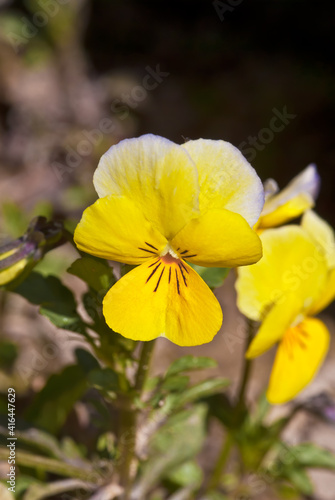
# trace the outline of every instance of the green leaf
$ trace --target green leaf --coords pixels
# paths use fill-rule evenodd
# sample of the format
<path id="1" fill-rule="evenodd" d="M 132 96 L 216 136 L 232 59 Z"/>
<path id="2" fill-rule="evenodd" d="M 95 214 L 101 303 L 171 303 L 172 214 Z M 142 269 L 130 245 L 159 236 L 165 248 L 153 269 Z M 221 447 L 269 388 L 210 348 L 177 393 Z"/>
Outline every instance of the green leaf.
<path id="1" fill-rule="evenodd" d="M 86 403 L 95 410 L 92 419 L 92 425 L 96 428 L 100 430 L 100 432 L 105 432 L 111 428 L 111 417 L 108 398 L 106 397 L 99 399 L 95 395 L 91 397 L 88 394 L 85 398 Z"/>
<path id="2" fill-rule="evenodd" d="M 16 451 L 16 465 L 19 466 L 31 468 L 41 471 L 46 471 L 61 476 L 76 478 L 84 480 L 87 480 L 88 477 L 92 477 L 92 482 L 99 480 L 99 475 L 93 474 L 91 473 L 95 470 L 96 464 L 81 460 L 77 460 L 76 464 L 34 454 L 18 449 Z M 8 460 L 8 448 L 4 446 L 0 446 L 0 460 Z"/>
<path id="3" fill-rule="evenodd" d="M 159 376 L 155 376 L 153 377 L 148 377 L 145 382 L 144 387 L 144 391 L 147 392 L 147 391 L 150 392 L 154 390 L 158 385 L 161 381 L 161 377 Z"/>
<path id="4" fill-rule="evenodd" d="M 9 370 L 15 361 L 18 355 L 18 349 L 17 345 L 8 340 L 4 339 L 0 340 L 0 365 L 2 369 Z"/>
<path id="5" fill-rule="evenodd" d="M 40 306 L 40 313 L 48 317 L 50 321 L 58 327 L 81 333 L 83 332 L 84 326 L 82 321 L 76 310 L 76 302 L 72 292 L 57 278 L 53 276 L 44 277 L 40 274 L 36 272 L 32 272 L 25 281 L 20 284 L 14 291 L 22 296 L 32 303 Z"/>
<path id="6" fill-rule="evenodd" d="M 203 381 L 186 389 L 181 393 L 174 393 L 170 392 L 164 399 L 164 404 L 159 406 L 152 414 L 152 416 L 155 420 L 159 421 L 177 410 L 181 409 L 188 404 L 199 400 L 203 401 L 208 397 L 213 395 L 219 393 L 229 385 L 229 380 L 224 378 L 217 378 Z M 161 395 L 158 393 L 152 398 L 151 403 L 155 407 L 161 399 Z M 208 408 L 207 403 L 206 406 Z"/>
<path id="7" fill-rule="evenodd" d="M 206 380 L 194 385 L 176 397 L 176 406 L 181 407 L 187 404 L 192 402 L 212 395 L 220 392 L 228 387 L 231 382 L 227 379 L 219 377 L 218 378 Z"/>
<path id="8" fill-rule="evenodd" d="M 252 470 L 257 470 L 266 454 L 274 447 L 278 449 L 278 446 L 282 451 L 287 448 L 279 441 L 279 437 L 285 422 L 287 422 L 287 417 L 278 419 L 268 426 L 254 419 L 247 412 L 242 422 L 237 426 L 235 426 L 235 435 L 243 461 L 246 467 Z"/>
<path id="9" fill-rule="evenodd" d="M 285 477 L 298 491 L 304 495 L 313 495 L 313 486 L 305 470 L 301 468 L 291 468 L 286 471 Z"/>
<path id="10" fill-rule="evenodd" d="M 279 499 L 288 500 L 301 500 L 301 495 L 293 485 L 294 484 L 289 484 L 287 481 L 279 483 L 275 483 L 273 486 L 274 490 L 276 491 L 279 498 Z"/>
<path id="11" fill-rule="evenodd" d="M 43 389 L 37 394 L 32 404 L 27 411 L 26 418 L 35 425 L 53 434 L 57 433 L 63 425 L 75 402 L 83 395 L 87 388 L 86 374 L 80 366 L 76 365 L 66 366 L 59 374 L 52 374 Z"/>
<path id="12" fill-rule="evenodd" d="M 226 394 L 215 394 L 204 399 L 204 403 L 205 401 L 208 406 L 209 410 L 209 414 L 217 419 L 226 427 L 230 429 L 236 428 L 236 423 L 241 424 L 240 420 L 237 421 L 233 404 L 232 403 Z"/>
<path id="13" fill-rule="evenodd" d="M 209 268 L 196 265 L 194 264 L 190 264 L 193 268 L 201 277 L 207 284 L 211 289 L 219 288 L 223 283 L 228 275 L 230 268 L 215 268 L 213 267 Z"/>
<path id="14" fill-rule="evenodd" d="M 93 321 L 95 323 L 99 320 L 101 319 L 102 313 L 102 305 L 101 300 L 95 293 L 93 294 L 91 290 L 82 295 L 81 299 L 87 313 Z"/>
<path id="15" fill-rule="evenodd" d="M 65 457 L 63 452 L 60 447 L 58 440 L 50 434 L 35 428 L 31 428 L 23 431 L 16 429 L 15 434 L 18 439 L 18 442 L 25 447 L 51 457 L 61 459 L 59 460 L 64 460 Z M 0 426 L 0 435 L 6 438 L 8 437 L 8 429 Z"/>
<path id="16" fill-rule="evenodd" d="M 285 452 L 280 453 L 279 458 L 281 462 L 290 464 L 295 463 L 301 466 L 305 467 L 318 468 L 335 469 L 335 455 L 329 451 L 321 448 L 311 443 L 305 443 L 292 447 L 288 448 Z"/>
<path id="17" fill-rule="evenodd" d="M 104 391 L 109 392 L 118 391 L 120 390 L 119 379 L 118 375 L 115 371 L 110 368 L 102 368 L 104 369 L 98 368 L 100 369 L 94 370 L 89 373 L 88 380 L 90 384 L 98 389 L 102 389 Z"/>
<path id="18" fill-rule="evenodd" d="M 169 480 L 181 486 L 188 486 L 192 485 L 196 487 L 201 485 L 203 478 L 203 473 L 201 468 L 196 462 L 192 461 L 188 461 L 176 468 L 169 472 L 166 476 Z"/>
<path id="19" fill-rule="evenodd" d="M 301 493 L 305 495 L 312 495 L 313 491 L 313 487 L 305 470 L 307 468 L 318 468 L 335 469 L 335 456 L 329 451 L 316 446 L 311 443 L 305 443 L 292 447 L 290 447 L 283 443 L 279 443 L 279 452 L 275 461 L 269 471 L 269 473 L 278 479 L 279 478 L 286 480 L 296 488 Z"/>
<path id="20" fill-rule="evenodd" d="M 93 370 L 97 370 L 101 368 L 100 367 L 99 363 L 95 357 L 88 351 L 86 350 L 81 348 L 77 348 L 75 351 L 75 355 L 78 363 L 82 368 L 85 373 L 87 373 Z"/>
<path id="21" fill-rule="evenodd" d="M 84 458 L 86 453 L 86 449 L 85 446 L 74 441 L 71 437 L 67 436 L 65 436 L 62 440 L 61 444 L 61 448 L 63 453 L 67 460 L 68 459 L 75 460 Z"/>
<path id="22" fill-rule="evenodd" d="M 201 369 L 213 368 L 217 367 L 217 362 L 211 358 L 207 357 L 198 357 L 190 355 L 186 355 L 174 361 L 170 366 L 165 376 L 166 377 L 177 374 L 184 371 L 198 370 Z"/>
<path id="23" fill-rule="evenodd" d="M 71 291 L 62 284 L 60 280 L 53 276 L 49 277 L 45 277 L 34 271 L 25 282 L 18 286 L 15 290 L 15 292 L 20 294 L 34 304 L 44 306 L 45 308 L 49 307 L 51 309 L 55 302 L 59 302 L 67 315 L 71 314 L 76 309 L 76 305 L 74 297 Z"/>
<path id="24" fill-rule="evenodd" d="M 115 456 L 116 452 L 116 448 L 115 441 L 116 440 L 115 435 L 110 432 L 107 432 L 100 435 L 97 442 L 97 450 L 101 452 L 106 452 L 110 458 L 110 456 Z"/>
<path id="25" fill-rule="evenodd" d="M 203 439 L 205 436 L 205 418 L 207 411 L 206 405 L 200 404 L 190 409 L 184 410 L 175 414 L 171 415 L 164 425 L 153 436 L 150 443 L 150 447 L 153 454 L 160 453 L 169 454 L 173 448 L 173 456 L 178 449 L 179 453 L 176 459 L 179 463 L 183 463 L 186 458 L 191 458 L 200 451 Z M 176 462 L 175 466 L 179 465 Z"/>
<path id="26" fill-rule="evenodd" d="M 262 423 L 267 415 L 271 407 L 271 406 L 266 397 L 266 393 L 263 393 L 259 398 L 255 409 L 250 418 L 251 422 L 255 425 Z"/>
<path id="27" fill-rule="evenodd" d="M 112 268 L 108 264 L 106 261 L 95 257 L 85 256 L 78 259 L 72 264 L 68 270 L 69 273 L 78 277 L 87 283 L 95 291 L 102 294 L 107 290 L 115 283 L 115 279 Z"/>
<path id="28" fill-rule="evenodd" d="M 171 376 L 165 379 L 161 387 L 164 390 L 168 392 L 181 392 L 185 390 L 189 383 L 189 377 L 185 376 L 177 375 L 175 376 Z"/>
<path id="29" fill-rule="evenodd" d="M 148 493 L 159 481 L 163 477 L 186 462 L 194 459 L 201 449 L 206 435 L 205 430 L 206 406 L 201 404 L 194 407 L 190 410 L 186 410 L 173 415 L 167 421 L 157 432 L 151 439 L 149 446 L 149 460 L 144 464 L 141 476 L 134 488 L 134 495 L 137 498 L 147 498 Z"/>

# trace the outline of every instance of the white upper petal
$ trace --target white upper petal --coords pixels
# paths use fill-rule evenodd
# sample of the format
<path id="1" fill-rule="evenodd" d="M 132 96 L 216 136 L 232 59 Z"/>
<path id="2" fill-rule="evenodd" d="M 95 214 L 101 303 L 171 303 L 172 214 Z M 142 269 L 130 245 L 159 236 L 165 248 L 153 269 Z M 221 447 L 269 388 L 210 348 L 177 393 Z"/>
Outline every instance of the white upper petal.
<path id="1" fill-rule="evenodd" d="M 182 144 L 196 164 L 199 174 L 200 193 L 199 198 L 201 212 L 213 208 L 223 208 L 242 215 L 251 227 L 257 222 L 264 204 L 264 192 L 262 183 L 256 172 L 239 150 L 230 143 L 220 140 L 213 140 L 199 139 Z"/>
<path id="2" fill-rule="evenodd" d="M 299 195 L 303 194 L 310 199 L 310 205 L 313 206 L 319 191 L 320 185 L 320 178 L 315 165 L 312 164 L 307 167 L 299 174 L 291 180 L 289 184 L 282 191 L 267 198 L 262 214 L 263 215 L 269 214 L 290 200 Z"/>
<path id="3" fill-rule="evenodd" d="M 198 199 L 199 189 L 197 169 L 189 154 L 180 146 L 164 138 L 150 134 L 137 138 L 127 139 L 112 147 L 103 155 L 95 172 L 93 182 L 99 197 L 104 197 L 110 195 L 124 196 L 130 198 L 141 210 L 148 221 L 168 239 L 172 238 L 189 220 L 198 214 Z"/>

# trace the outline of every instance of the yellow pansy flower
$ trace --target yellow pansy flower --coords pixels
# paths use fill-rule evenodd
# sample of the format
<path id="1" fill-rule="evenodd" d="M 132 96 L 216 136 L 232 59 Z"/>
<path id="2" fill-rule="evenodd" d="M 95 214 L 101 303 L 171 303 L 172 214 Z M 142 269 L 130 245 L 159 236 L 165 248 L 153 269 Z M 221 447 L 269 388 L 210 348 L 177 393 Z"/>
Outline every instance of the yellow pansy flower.
<path id="1" fill-rule="evenodd" d="M 267 395 L 269 402 L 275 404 L 284 403 L 293 398 L 311 381 L 327 353 L 330 335 L 326 327 L 319 319 L 311 317 L 323 308 L 335 296 L 335 281 L 329 270 L 325 247 L 319 243 L 324 240 L 324 225 L 308 214 L 303 227 L 293 225 L 264 231 L 261 236 L 264 254 L 262 260 L 256 264 L 239 270 L 236 286 L 238 294 L 238 307 L 248 318 L 262 323 L 246 354 L 247 358 L 253 358 L 259 356 L 276 344 L 279 343 L 270 379 Z M 306 225 L 313 228 L 313 237 L 306 228 Z"/>
<path id="2" fill-rule="evenodd" d="M 74 239 L 79 249 L 96 256 L 138 266 L 123 277 L 110 289 L 103 301 L 103 310 L 106 321 L 110 328 L 128 338 L 149 341 L 161 335 L 179 345 L 198 345 L 211 341 L 222 324 L 222 312 L 218 301 L 205 283 L 187 262 L 209 267 L 232 267 L 254 263 L 260 259 L 262 252 L 260 239 L 251 228 L 257 221 L 263 206 L 263 188 L 257 174 L 237 149 L 227 142 L 201 139 L 187 142 L 181 146 L 159 136 L 145 135 L 135 139 L 127 139 L 112 147 L 101 159 L 94 176 L 94 186 L 100 198 L 86 210 L 75 232 Z"/>
<path id="3" fill-rule="evenodd" d="M 335 239 L 334 232 L 331 226 L 320 217 L 313 211 L 310 210 L 304 214 L 301 223 L 302 227 L 307 231 L 319 249 L 319 252 L 325 256 L 327 265 L 327 279 L 324 288 L 317 301 L 313 302 L 312 314 L 317 314 L 331 303 L 335 297 Z"/>
<path id="4" fill-rule="evenodd" d="M 301 215 L 307 210 L 313 207 L 317 195 L 319 190 L 320 179 L 315 165 L 312 164 L 307 167 L 298 175 L 280 192 L 277 184 L 273 179 L 269 179 L 264 183 L 265 199 L 264 207 L 260 217 L 255 227 L 259 230 L 267 229 L 279 226 Z"/>

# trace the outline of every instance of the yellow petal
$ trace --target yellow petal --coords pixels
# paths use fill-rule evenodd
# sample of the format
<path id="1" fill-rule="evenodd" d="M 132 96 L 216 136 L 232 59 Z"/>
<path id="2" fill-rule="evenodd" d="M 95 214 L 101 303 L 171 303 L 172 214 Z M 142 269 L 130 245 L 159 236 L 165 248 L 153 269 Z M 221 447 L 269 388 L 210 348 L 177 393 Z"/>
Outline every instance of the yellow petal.
<path id="1" fill-rule="evenodd" d="M 327 274 L 327 267 L 325 259 L 316 251 L 316 247 L 313 241 L 305 230 L 299 226 L 292 225 L 265 231 L 260 236 L 263 246 L 263 258 L 253 266 L 240 268 L 238 272 L 238 279 L 236 283 L 236 287 L 238 294 L 238 306 L 242 313 L 253 320 L 262 320 L 266 312 L 286 294 L 295 294 L 304 304 L 304 308 L 310 306 L 319 295 L 326 282 Z"/>
<path id="2" fill-rule="evenodd" d="M 328 272 L 327 280 L 325 285 L 322 289 L 318 297 L 312 303 L 308 310 L 309 315 L 315 315 L 317 314 L 327 307 L 330 303 L 334 301 L 335 297 L 335 268 Z"/>
<path id="3" fill-rule="evenodd" d="M 299 216 L 314 205 L 314 201 L 308 194 L 304 193 L 300 193 L 290 200 L 285 203 L 281 205 L 272 212 L 262 215 L 261 216 L 258 222 L 258 228 L 264 229 L 278 226 L 295 218 Z"/>
<path id="4" fill-rule="evenodd" d="M 320 246 L 320 250 L 325 254 L 329 269 L 335 268 L 335 240 L 334 231 L 330 225 L 313 211 L 310 210 L 304 214 L 301 224 L 303 228 L 307 230 L 310 235 L 317 245 Z"/>
<path id="5" fill-rule="evenodd" d="M 189 153 L 192 158 L 196 163 L 199 174 L 200 193 L 199 198 L 201 214 L 211 208 L 226 209 L 241 214 L 251 227 L 257 222 L 264 204 L 264 194 L 262 184 L 257 174 L 238 149 L 229 143 L 221 140 L 208 140 L 200 139 L 186 142 L 183 146 Z"/>
<path id="6" fill-rule="evenodd" d="M 132 200 L 124 197 L 107 196 L 98 200 L 84 211 L 82 218 L 75 231 L 74 240 L 79 249 L 96 256 L 129 264 L 139 264 L 156 254 L 162 252 L 167 243 L 166 239 L 155 229 L 148 222 Z"/>
<path id="7" fill-rule="evenodd" d="M 212 209 L 207 212 L 198 218 L 191 220 L 176 236 L 171 243 L 173 247 L 182 257 L 197 265 L 208 267 L 233 267 L 250 264 L 259 260 L 262 255 L 262 248 L 260 240 L 258 236 L 249 226 L 241 215 L 222 209 Z"/>
<path id="8" fill-rule="evenodd" d="M 259 329 L 255 337 L 251 343 L 245 356 L 250 359 L 259 356 L 269 349 L 283 337 L 286 331 L 303 309 L 303 302 L 293 294 L 283 296 L 281 300 L 272 307 L 266 316 Z"/>
<path id="9" fill-rule="evenodd" d="M 118 281 L 107 294 L 103 303 L 103 311 L 108 325 L 115 331 L 128 338 L 147 341 L 162 336 L 181 346 L 200 345 L 211 341 L 220 328 L 222 321 L 222 312 L 218 301 L 205 283 L 194 270 L 183 261 L 168 255 L 160 259 L 153 259 L 132 270 Z"/>
<path id="10" fill-rule="evenodd" d="M 24 258 L 7 268 L 0 271 L 0 286 L 4 285 L 10 282 L 16 278 L 24 269 L 27 265 L 29 260 L 26 258 Z M 8 255 L 14 252 L 8 252 Z"/>
<path id="11" fill-rule="evenodd" d="M 14 246 L 15 247 L 10 249 L 10 250 L 3 252 L 5 253 L 0 253 L 0 261 L 4 261 L 7 258 L 13 255 L 18 249 L 18 248 Z M 0 246 L 0 252 L 2 251 Z"/>
<path id="12" fill-rule="evenodd" d="M 328 350 L 330 336 L 328 330 L 320 320 L 308 318 L 295 327 L 288 330 L 278 348 L 273 368 L 267 393 L 267 398 L 271 404 L 282 404 L 294 398 L 312 380 L 319 368 Z"/>
<path id="13" fill-rule="evenodd" d="M 315 165 L 310 165 L 305 169 L 288 184 L 287 187 L 277 194 L 268 197 L 264 206 L 258 225 L 261 228 L 268 228 L 277 226 L 297 217 L 303 213 L 308 209 L 314 206 L 314 201 L 318 193 L 320 180 Z"/>
<path id="14" fill-rule="evenodd" d="M 125 140 L 112 147 L 102 157 L 94 176 L 94 184 L 99 197 L 110 195 L 125 196 L 132 199 L 136 205 L 157 230 L 167 238 L 171 239 L 190 219 L 198 214 L 198 194 L 199 190 L 196 166 L 185 149 L 166 139 L 149 134 L 138 138 Z"/>

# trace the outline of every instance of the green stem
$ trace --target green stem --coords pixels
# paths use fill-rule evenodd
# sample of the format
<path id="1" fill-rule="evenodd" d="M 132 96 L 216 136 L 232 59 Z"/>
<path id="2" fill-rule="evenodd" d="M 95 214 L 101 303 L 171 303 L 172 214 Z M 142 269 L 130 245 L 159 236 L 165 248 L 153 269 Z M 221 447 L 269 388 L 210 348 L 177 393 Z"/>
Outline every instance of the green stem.
<path id="1" fill-rule="evenodd" d="M 134 476 L 131 470 L 135 455 L 136 435 L 136 411 L 133 407 L 133 403 L 132 399 L 128 399 L 122 412 L 121 419 L 121 447 L 120 454 L 121 458 L 120 475 L 120 480 L 121 484 L 124 488 L 123 500 L 129 500 Z M 134 388 L 141 394 L 149 371 L 150 361 L 155 342 L 153 340 L 149 342 L 143 342 L 136 375 Z"/>
<path id="2" fill-rule="evenodd" d="M 135 410 L 132 406 L 132 402 L 130 399 L 122 411 L 121 416 L 120 445 L 120 483 L 124 490 L 123 500 L 128 500 L 130 493 L 132 484 L 131 475 L 131 468 L 135 452 L 136 438 L 136 414 Z"/>
<path id="3" fill-rule="evenodd" d="M 145 383 L 147 378 L 150 365 L 150 362 L 155 343 L 155 341 L 147 341 L 149 342 L 144 342 L 142 348 L 137 371 L 135 383 L 135 389 L 141 392 Z"/>
<path id="4" fill-rule="evenodd" d="M 209 482 L 209 490 L 213 490 L 219 486 L 223 472 L 230 454 L 234 441 L 233 435 L 229 432 L 223 444 L 218 460 L 216 464 L 211 478 Z M 238 418 L 245 405 L 245 395 L 251 369 L 251 360 L 246 359 L 244 365 L 243 372 L 237 399 L 237 403 L 235 407 L 235 412 L 236 418 Z M 254 334 L 255 324 L 252 320 L 248 320 L 247 337 L 245 351 L 246 352 L 250 344 Z"/>
<path id="5" fill-rule="evenodd" d="M 231 451 L 232 447 L 234 443 L 233 436 L 229 433 L 228 433 L 222 447 L 218 460 L 216 464 L 211 478 L 208 486 L 208 490 L 215 490 L 220 484 L 221 478 Z"/>
<path id="6" fill-rule="evenodd" d="M 239 390 L 238 395 L 236 407 L 236 413 L 238 414 L 245 404 L 245 394 L 250 374 L 252 364 L 252 360 L 249 359 L 245 359 L 243 372 Z M 246 353 L 254 335 L 255 326 L 255 322 L 249 319 L 248 318 L 247 325 L 248 325 L 247 332 L 247 337 L 246 342 L 245 351 Z"/>

